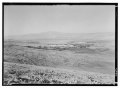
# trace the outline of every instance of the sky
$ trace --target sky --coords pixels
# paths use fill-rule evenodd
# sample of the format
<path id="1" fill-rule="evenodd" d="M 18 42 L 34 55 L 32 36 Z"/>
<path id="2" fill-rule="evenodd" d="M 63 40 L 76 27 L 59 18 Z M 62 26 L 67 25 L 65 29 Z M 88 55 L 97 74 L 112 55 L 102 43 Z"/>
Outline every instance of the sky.
<path id="1" fill-rule="evenodd" d="M 115 30 L 115 6 L 108 6 L 103 5 L 99 6 L 77 5 L 73 6 L 67 5 L 55 5 L 49 6 L 45 5 L 39 6 L 27 6 L 23 5 L 18 6 L 12 5 L 7 5 L 5 6 L 4 7 L 4 34 L 5 36 L 16 35 L 21 35 L 35 33 L 39 33 L 51 31 L 67 33 L 89 33 L 110 32 L 114 32 Z"/>

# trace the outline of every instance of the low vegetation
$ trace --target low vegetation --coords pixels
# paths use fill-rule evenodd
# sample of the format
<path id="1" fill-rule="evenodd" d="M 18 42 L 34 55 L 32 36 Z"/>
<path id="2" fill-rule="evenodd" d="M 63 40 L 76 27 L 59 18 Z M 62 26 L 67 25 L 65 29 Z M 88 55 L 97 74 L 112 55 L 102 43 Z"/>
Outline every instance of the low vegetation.
<path id="1" fill-rule="evenodd" d="M 21 84 L 114 84 L 114 71 L 115 73 L 114 64 L 115 60 L 114 59 L 114 51 L 109 48 L 97 45 L 97 43 L 92 44 L 92 42 L 88 43 L 88 45 L 80 46 L 80 44 L 72 42 L 73 47 L 69 47 L 66 45 L 68 44 L 64 45 L 68 47 L 61 47 L 57 44 L 59 46 L 50 47 L 45 44 L 47 46 L 42 47 L 42 44 L 33 42 L 32 41 L 27 43 L 24 41 L 19 41 L 13 40 L 11 41 L 5 41 L 4 44 L 4 85 Z M 36 46 L 32 45 L 36 44 Z"/>
<path id="2" fill-rule="evenodd" d="M 52 68 L 48 67 L 44 67 L 29 65 L 22 64 L 10 63 L 5 62 L 4 80 L 4 85 L 21 84 L 114 84 L 114 76 L 106 75 L 108 74 L 103 74 L 81 71 L 77 71 L 64 69 Z"/>

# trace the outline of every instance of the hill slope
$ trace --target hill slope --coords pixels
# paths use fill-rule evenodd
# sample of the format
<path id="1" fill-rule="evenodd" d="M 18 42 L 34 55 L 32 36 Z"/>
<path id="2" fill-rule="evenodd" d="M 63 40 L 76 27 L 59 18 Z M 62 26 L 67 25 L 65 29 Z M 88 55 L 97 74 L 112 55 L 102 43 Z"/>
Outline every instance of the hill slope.
<path id="1" fill-rule="evenodd" d="M 5 62 L 4 64 L 5 68 L 4 75 L 5 73 L 4 78 L 4 83 L 5 85 L 20 84 L 114 84 L 114 76 L 109 75 L 105 74 L 96 73 L 83 71 L 70 70 L 66 69 L 61 69 L 49 67 L 36 66 L 32 65 L 19 64 L 15 63 L 11 63 Z"/>

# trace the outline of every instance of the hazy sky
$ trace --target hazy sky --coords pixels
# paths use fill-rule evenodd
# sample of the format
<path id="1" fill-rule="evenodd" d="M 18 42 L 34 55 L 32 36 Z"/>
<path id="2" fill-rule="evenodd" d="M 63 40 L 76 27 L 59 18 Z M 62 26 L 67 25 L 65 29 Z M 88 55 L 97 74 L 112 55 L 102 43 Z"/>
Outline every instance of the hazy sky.
<path id="1" fill-rule="evenodd" d="M 44 5 L 46 6 L 24 6 L 20 5 L 22 6 L 5 6 L 4 9 L 4 30 L 5 36 L 12 35 L 17 35 L 33 33 L 39 33 L 43 32 L 52 31 L 70 33 L 84 33 L 101 32 L 114 32 L 115 28 L 115 6 L 90 6 L 86 5 L 82 6 L 72 6 L 66 5 L 50 6 Z"/>

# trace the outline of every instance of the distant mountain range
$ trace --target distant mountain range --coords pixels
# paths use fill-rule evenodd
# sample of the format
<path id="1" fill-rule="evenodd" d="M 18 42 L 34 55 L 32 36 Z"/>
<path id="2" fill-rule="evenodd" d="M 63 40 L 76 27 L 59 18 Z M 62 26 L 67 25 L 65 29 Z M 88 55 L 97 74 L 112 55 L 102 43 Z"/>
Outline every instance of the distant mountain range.
<path id="1" fill-rule="evenodd" d="M 84 39 L 82 40 L 87 39 L 114 39 L 115 34 L 110 32 L 104 33 L 65 33 L 57 32 L 51 31 L 53 32 L 45 32 L 41 33 L 27 34 L 23 35 L 9 36 L 5 37 L 5 39 L 11 39 L 26 40 L 31 40 L 36 39 L 34 40 L 41 39 Z"/>

